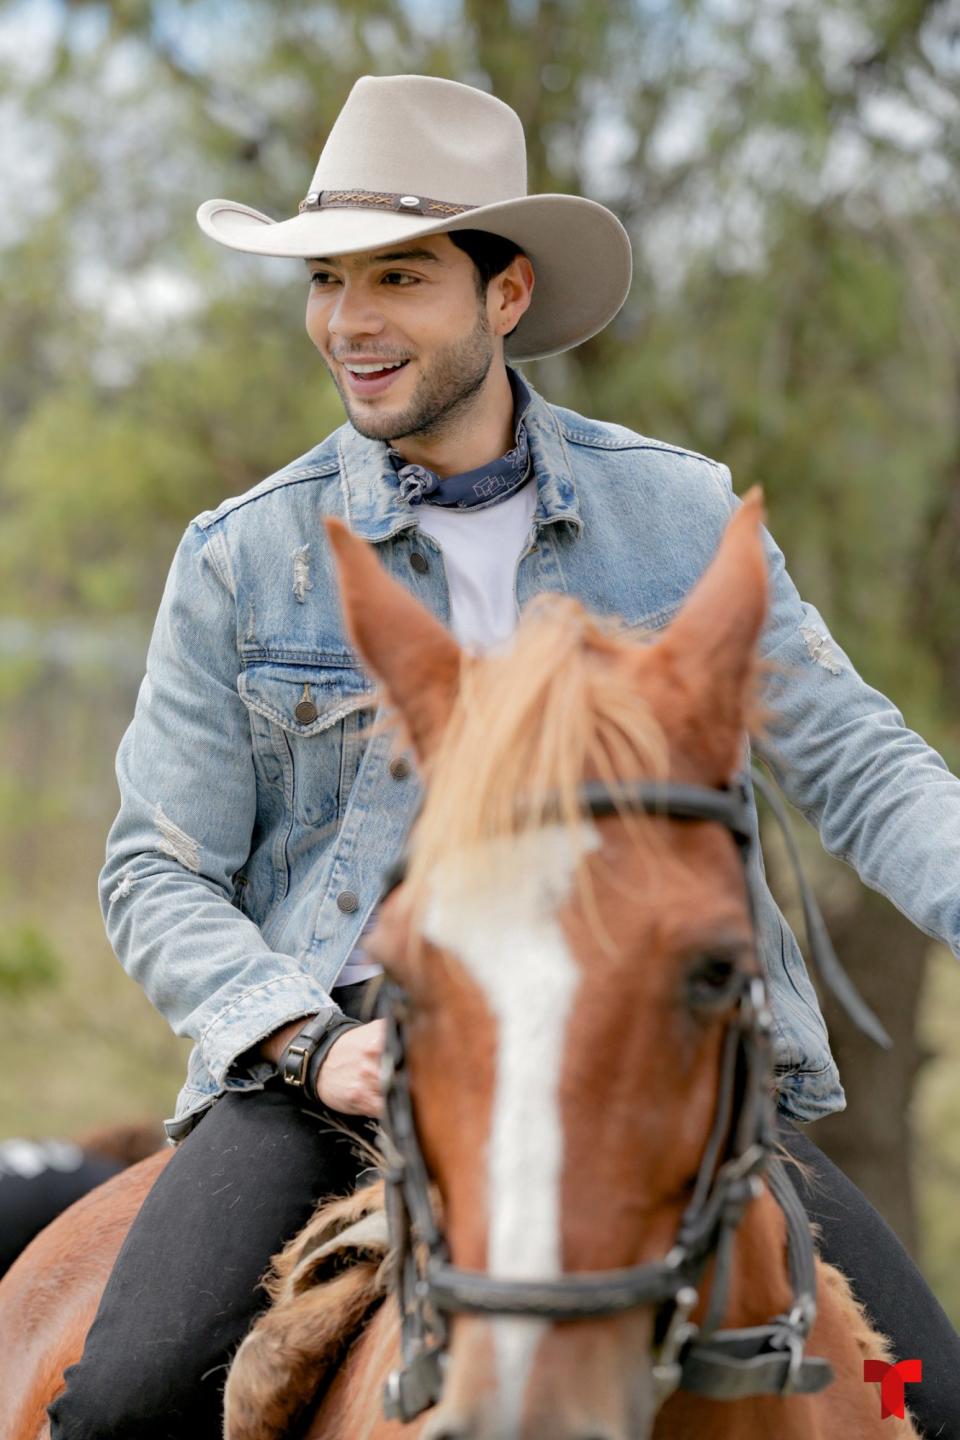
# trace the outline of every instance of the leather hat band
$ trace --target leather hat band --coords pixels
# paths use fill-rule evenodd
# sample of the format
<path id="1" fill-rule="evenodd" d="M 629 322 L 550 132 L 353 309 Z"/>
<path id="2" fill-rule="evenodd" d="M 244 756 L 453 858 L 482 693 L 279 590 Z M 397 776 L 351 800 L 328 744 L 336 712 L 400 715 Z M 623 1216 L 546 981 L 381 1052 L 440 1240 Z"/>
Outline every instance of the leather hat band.
<path id="1" fill-rule="evenodd" d="M 310 192 L 299 204 L 299 213 L 331 208 L 358 208 L 414 214 L 438 218 L 446 218 L 464 213 L 477 207 L 470 205 L 457 204 L 402 192 L 375 192 L 360 190 L 326 190 Z"/>

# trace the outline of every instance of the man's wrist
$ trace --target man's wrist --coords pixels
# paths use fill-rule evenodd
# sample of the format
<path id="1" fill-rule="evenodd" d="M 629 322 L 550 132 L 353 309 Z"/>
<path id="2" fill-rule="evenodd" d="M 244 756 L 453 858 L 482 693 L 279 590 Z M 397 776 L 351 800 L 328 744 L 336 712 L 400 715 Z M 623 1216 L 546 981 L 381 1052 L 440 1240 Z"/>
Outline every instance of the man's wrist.
<path id="1" fill-rule="evenodd" d="M 293 1089 L 299 1089 L 313 1098 L 317 1097 L 316 1080 L 320 1068 L 334 1042 L 347 1030 L 361 1023 L 346 1016 L 338 1009 L 329 1009 L 319 1013 L 297 1028 L 296 1032 L 283 1048 L 276 1063 L 279 1077 Z"/>
<path id="2" fill-rule="evenodd" d="M 286 1048 L 312 1017 L 310 1014 L 305 1014 L 274 1031 L 258 1043 L 256 1047 L 248 1053 L 251 1060 L 267 1061 L 274 1067 L 278 1066 L 280 1058 Z"/>
<path id="3" fill-rule="evenodd" d="M 327 1031 L 316 1049 L 308 1064 L 307 1091 L 311 1098 L 319 1099 L 318 1086 L 320 1071 L 334 1044 L 349 1030 L 357 1027 L 364 1022 L 343 1015 Z"/>

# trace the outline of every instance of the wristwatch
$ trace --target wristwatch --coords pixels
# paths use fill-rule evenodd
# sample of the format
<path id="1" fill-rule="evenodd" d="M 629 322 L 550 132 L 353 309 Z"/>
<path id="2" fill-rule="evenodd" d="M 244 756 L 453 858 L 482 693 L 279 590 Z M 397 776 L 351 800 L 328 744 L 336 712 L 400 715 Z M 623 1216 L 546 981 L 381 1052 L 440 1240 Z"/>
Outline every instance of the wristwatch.
<path id="1" fill-rule="evenodd" d="M 362 1023 L 345 1015 L 340 1010 L 324 1010 L 311 1019 L 283 1050 L 278 1063 L 278 1072 L 286 1084 L 294 1088 L 303 1089 L 309 1096 L 317 1097 L 316 1081 L 319 1070 L 331 1047 L 342 1034 Z"/>

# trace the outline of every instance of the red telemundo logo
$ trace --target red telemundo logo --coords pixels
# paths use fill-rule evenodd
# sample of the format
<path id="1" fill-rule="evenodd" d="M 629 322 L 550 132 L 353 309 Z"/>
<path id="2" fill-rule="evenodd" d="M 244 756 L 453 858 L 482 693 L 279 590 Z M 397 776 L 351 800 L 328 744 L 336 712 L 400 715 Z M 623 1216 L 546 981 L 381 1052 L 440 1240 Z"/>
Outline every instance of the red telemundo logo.
<path id="1" fill-rule="evenodd" d="M 865 1359 L 863 1363 L 863 1378 L 865 1382 L 879 1382 L 881 1387 L 881 1418 L 896 1417 L 905 1419 L 904 1400 L 904 1386 L 908 1383 L 919 1383 L 922 1379 L 922 1360 L 914 1358 L 899 1361 L 892 1364 L 878 1359 Z"/>

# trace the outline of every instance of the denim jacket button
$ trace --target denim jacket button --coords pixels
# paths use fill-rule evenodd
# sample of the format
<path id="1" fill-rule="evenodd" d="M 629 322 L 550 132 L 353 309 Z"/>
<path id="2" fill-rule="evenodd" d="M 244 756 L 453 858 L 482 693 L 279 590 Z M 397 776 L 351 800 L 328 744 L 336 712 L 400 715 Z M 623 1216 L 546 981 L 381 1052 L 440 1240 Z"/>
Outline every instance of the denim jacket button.
<path id="1" fill-rule="evenodd" d="M 411 769 L 411 765 L 408 759 L 403 756 L 396 756 L 389 762 L 389 772 L 392 777 L 397 780 L 401 780 L 409 776 Z"/>
<path id="2" fill-rule="evenodd" d="M 318 713 L 317 708 L 313 702 L 308 700 L 301 700 L 296 706 L 294 712 L 295 717 L 300 723 L 307 724 L 312 723 L 317 717 Z"/>
<path id="3" fill-rule="evenodd" d="M 419 574 L 423 574 L 427 573 L 429 566 L 427 558 L 422 552 L 414 551 L 410 557 L 410 566 Z"/>
<path id="4" fill-rule="evenodd" d="M 347 890 L 340 893 L 337 898 L 337 905 L 341 912 L 348 914 L 355 912 L 359 906 L 359 899 L 355 892 Z"/>

